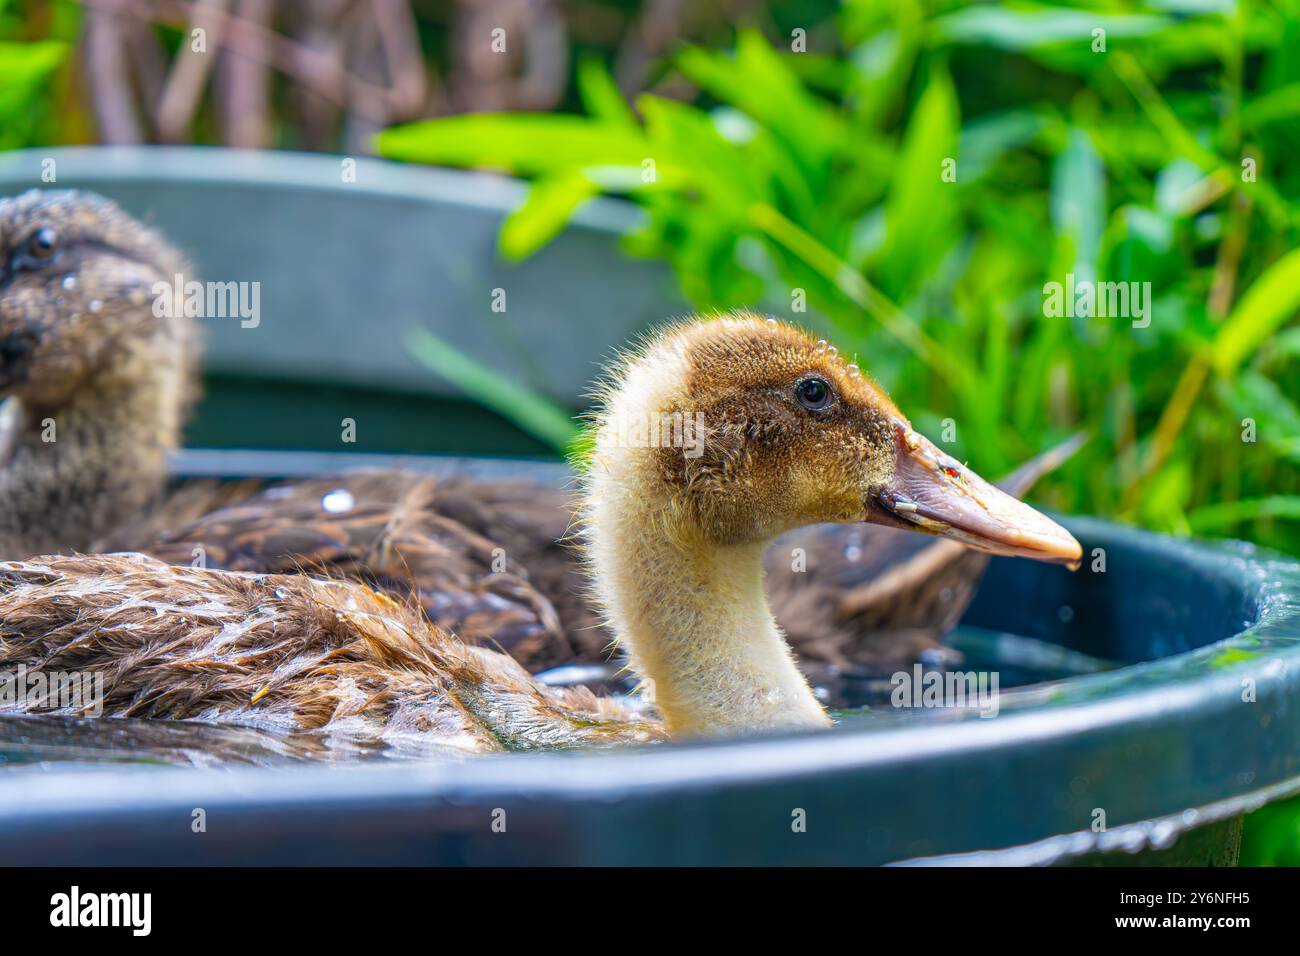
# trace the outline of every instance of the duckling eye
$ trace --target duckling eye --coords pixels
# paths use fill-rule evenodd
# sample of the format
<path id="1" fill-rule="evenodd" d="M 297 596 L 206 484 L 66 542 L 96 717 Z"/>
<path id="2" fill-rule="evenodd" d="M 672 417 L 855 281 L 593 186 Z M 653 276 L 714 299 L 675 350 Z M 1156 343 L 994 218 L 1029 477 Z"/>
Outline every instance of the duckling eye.
<path id="1" fill-rule="evenodd" d="M 796 386 L 796 396 L 801 405 L 812 411 L 819 411 L 828 407 L 834 398 L 833 393 L 827 382 L 819 378 L 810 378 L 802 381 Z"/>
<path id="2" fill-rule="evenodd" d="M 58 244 L 58 237 L 56 232 L 48 227 L 42 227 L 35 232 L 28 243 L 28 252 L 34 259 L 42 259 L 49 258 L 56 251 Z"/>
<path id="3" fill-rule="evenodd" d="M 49 227 L 40 227 L 14 252 L 8 264 L 11 272 L 33 271 L 48 266 L 57 255 L 59 242 L 57 232 Z"/>

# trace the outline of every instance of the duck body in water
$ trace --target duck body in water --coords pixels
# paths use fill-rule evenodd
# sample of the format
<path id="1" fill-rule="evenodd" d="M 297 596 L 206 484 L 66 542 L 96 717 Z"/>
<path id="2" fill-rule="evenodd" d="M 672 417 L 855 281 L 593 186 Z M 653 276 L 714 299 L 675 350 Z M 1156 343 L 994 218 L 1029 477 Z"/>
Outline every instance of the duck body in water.
<path id="1" fill-rule="evenodd" d="M 653 718 L 620 700 L 599 698 L 585 688 L 552 688 L 538 683 L 507 654 L 465 643 L 430 623 L 419 610 L 357 582 L 304 575 L 251 574 L 179 567 L 139 554 L 53 556 L 0 564 L 0 666 L 48 674 L 93 673 L 102 684 L 102 698 L 93 702 L 96 716 L 204 721 L 248 727 L 301 739 L 317 734 L 340 745 L 374 743 L 418 755 L 441 751 L 487 752 L 650 742 L 664 738 L 663 729 Z M 58 680 L 43 684 L 44 696 L 18 700 L 13 712 L 75 713 L 90 709 L 91 701 L 65 701 Z M 300 755 L 326 758 L 333 748 L 323 747 Z"/>

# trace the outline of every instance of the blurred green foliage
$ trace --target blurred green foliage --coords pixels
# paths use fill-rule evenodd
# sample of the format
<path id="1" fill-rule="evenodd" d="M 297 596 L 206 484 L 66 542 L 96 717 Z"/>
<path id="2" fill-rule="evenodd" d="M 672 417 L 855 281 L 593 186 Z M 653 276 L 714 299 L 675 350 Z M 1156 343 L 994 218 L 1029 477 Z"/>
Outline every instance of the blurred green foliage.
<path id="1" fill-rule="evenodd" d="M 60 39 L 44 39 L 28 42 L 21 42 L 26 23 L 10 8 L 10 0 L 0 0 L 0 149 L 19 147 L 34 142 L 41 125 L 49 116 L 50 98 L 46 94 L 53 74 L 67 57 L 68 44 Z"/>
<path id="2" fill-rule="evenodd" d="M 1300 866 L 1300 798 L 1294 798 L 1269 805 L 1249 815 L 1243 830 L 1243 836 L 1239 864 L 1245 866 Z"/>
<path id="3" fill-rule="evenodd" d="M 823 330 L 882 381 L 919 428 L 937 435 L 945 418 L 957 424 L 952 451 L 990 474 L 1003 471 L 1083 426 L 1097 436 L 1043 493 L 1060 510 L 1112 515 L 1167 532 L 1244 536 L 1297 552 L 1300 515 L 1300 330 L 1293 321 L 1300 302 L 1300 153 L 1300 1 L 1160 0 L 1146 4 L 979 5 L 851 0 L 839 12 L 835 30 L 770 38 L 742 29 L 728 52 L 685 46 L 670 62 L 700 93 L 690 104 L 647 93 L 627 104 L 600 63 L 583 62 L 577 78 L 586 114 L 480 114 L 427 121 L 387 130 L 378 151 L 395 159 L 502 170 L 534 179 L 533 191 L 500 232 L 501 253 L 519 259 L 546 245 L 583 201 L 600 192 L 626 195 L 646 209 L 645 227 L 627 240 L 631 251 L 669 260 L 687 297 L 699 308 L 761 307 Z M 1123 318 L 1046 316 L 1044 285 L 1077 281 L 1151 283 L 1150 326 Z"/>

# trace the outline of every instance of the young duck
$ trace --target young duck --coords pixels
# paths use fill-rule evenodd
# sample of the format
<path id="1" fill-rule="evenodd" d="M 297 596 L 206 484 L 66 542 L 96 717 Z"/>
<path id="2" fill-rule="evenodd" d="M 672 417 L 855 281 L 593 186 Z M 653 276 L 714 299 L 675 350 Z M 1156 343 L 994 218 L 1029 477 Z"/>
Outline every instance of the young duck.
<path id="1" fill-rule="evenodd" d="M 356 582 L 171 567 L 141 556 L 42 558 L 0 565 L 0 664 L 36 671 L 102 672 L 106 714 L 270 723 L 297 729 L 343 728 L 362 734 L 417 734 L 476 750 L 626 741 L 716 733 L 826 726 L 830 721 L 799 669 L 763 595 L 763 549 L 780 534 L 808 524 L 867 522 L 943 536 L 984 551 L 1075 565 L 1082 555 L 1077 541 L 1053 521 L 988 484 L 918 434 L 881 390 L 806 334 L 770 320 L 742 314 L 672 326 L 623 361 L 605 385 L 591 459 L 584 477 L 581 534 L 597 596 L 660 716 L 657 723 L 619 702 L 541 686 L 505 654 L 461 643 L 404 606 Z M 643 439 L 648 421 L 691 421 L 700 430 L 689 449 Z"/>
<path id="2" fill-rule="evenodd" d="M 445 514 L 492 511 L 492 483 L 439 482 L 414 473 L 363 474 L 300 486 L 194 483 L 168 491 L 167 464 L 196 391 L 197 324 L 181 308 L 159 309 L 154 287 L 171 290 L 175 276 L 189 274 L 185 260 L 170 244 L 107 200 L 85 193 L 32 191 L 0 202 L 0 496 L 0 558 L 89 550 L 153 550 L 173 561 L 260 571 L 292 571 L 306 567 L 380 584 L 400 599 L 415 595 L 436 622 L 471 640 L 493 641 L 543 666 L 574 656 L 550 601 L 529 583 L 523 566 L 473 529 Z"/>

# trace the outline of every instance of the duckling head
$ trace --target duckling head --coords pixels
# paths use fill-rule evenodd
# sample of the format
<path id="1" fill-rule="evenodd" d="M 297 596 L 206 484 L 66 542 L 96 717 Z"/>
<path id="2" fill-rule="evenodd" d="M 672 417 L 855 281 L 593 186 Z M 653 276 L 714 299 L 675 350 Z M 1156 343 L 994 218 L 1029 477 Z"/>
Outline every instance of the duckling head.
<path id="1" fill-rule="evenodd" d="M 162 282 L 170 289 L 174 275 L 184 272 L 182 257 L 158 234 L 144 227 L 109 200 L 86 192 L 33 190 L 16 197 L 0 199 L 0 399 L 18 395 L 28 406 L 57 409 L 106 367 L 142 346 L 167 353 L 153 358 L 176 358 L 184 352 L 192 331 L 188 319 L 156 316 L 154 288 Z"/>
<path id="2" fill-rule="evenodd" d="M 88 193 L 32 191 L 0 202 L 0 502 L 0 556 L 11 557 L 91 547 L 99 537 L 141 517 L 165 485 L 167 454 L 179 444 L 180 428 L 194 396 L 196 347 L 193 320 L 162 298 L 186 269 L 180 254 L 110 201 Z"/>
<path id="3" fill-rule="evenodd" d="M 866 521 L 952 538 L 983 551 L 1067 563 L 1080 560 L 1080 544 L 1060 525 L 990 484 L 915 431 L 884 391 L 830 345 L 786 324 L 744 313 L 673 327 L 629 363 L 608 389 L 598 442 L 605 459 L 643 444 L 638 486 L 649 498 L 663 501 L 686 531 L 719 545 L 769 540 L 792 528 L 813 523 Z"/>

